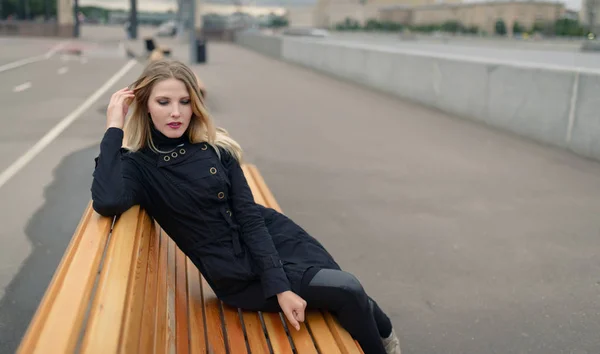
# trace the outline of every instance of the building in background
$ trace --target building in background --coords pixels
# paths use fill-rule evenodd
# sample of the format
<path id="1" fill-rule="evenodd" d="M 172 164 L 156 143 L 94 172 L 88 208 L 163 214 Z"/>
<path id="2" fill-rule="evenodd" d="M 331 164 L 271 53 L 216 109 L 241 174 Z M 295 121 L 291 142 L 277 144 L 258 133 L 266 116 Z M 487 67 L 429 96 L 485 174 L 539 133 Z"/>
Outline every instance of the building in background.
<path id="1" fill-rule="evenodd" d="M 475 27 L 490 34 L 494 34 L 498 20 L 502 20 L 505 26 L 507 35 L 512 35 L 516 23 L 525 30 L 529 30 L 537 23 L 553 23 L 559 19 L 564 18 L 566 11 L 564 4 L 555 2 L 519 0 L 515 1 L 500 1 L 469 3 L 445 4 L 439 4 L 409 7 L 403 5 L 380 8 L 379 19 L 383 21 L 397 22 L 412 26 L 422 26 L 447 22 L 455 21 L 466 27 Z"/>
<path id="2" fill-rule="evenodd" d="M 580 13 L 580 21 L 585 24 L 591 26 L 594 31 L 598 34 L 600 26 L 600 0 L 582 0 L 582 7 Z"/>

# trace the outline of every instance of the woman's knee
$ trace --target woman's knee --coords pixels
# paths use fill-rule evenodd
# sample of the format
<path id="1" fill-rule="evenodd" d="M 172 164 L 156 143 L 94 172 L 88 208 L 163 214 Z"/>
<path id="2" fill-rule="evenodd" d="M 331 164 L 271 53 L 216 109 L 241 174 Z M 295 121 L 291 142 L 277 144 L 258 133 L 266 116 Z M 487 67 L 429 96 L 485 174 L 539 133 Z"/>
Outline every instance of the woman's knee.
<path id="1" fill-rule="evenodd" d="M 351 303 L 361 307 L 370 308 L 369 299 L 360 281 L 352 274 L 344 271 L 328 269 L 322 269 L 314 276 L 309 285 L 331 289 L 337 293 L 338 301 L 342 301 L 345 303 Z"/>

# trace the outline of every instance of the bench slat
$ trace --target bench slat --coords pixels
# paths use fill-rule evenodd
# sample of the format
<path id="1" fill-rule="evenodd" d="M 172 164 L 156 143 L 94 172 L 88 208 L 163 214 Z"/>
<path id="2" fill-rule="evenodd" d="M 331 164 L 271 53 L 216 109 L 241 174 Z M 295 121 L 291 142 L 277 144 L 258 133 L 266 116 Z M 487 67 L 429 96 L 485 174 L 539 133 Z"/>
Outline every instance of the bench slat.
<path id="1" fill-rule="evenodd" d="M 176 246 L 176 294 L 175 298 L 176 320 L 176 344 L 177 354 L 189 354 L 189 325 L 187 291 L 186 255 Z"/>
<path id="2" fill-rule="evenodd" d="M 248 173 L 251 175 L 258 190 L 263 197 L 265 205 L 277 211 L 282 212 L 281 208 L 268 187 L 263 177 L 255 165 L 249 165 L 248 168 Z"/>
<path id="3" fill-rule="evenodd" d="M 155 222 L 153 225 L 152 239 L 150 245 L 147 268 L 147 276 L 144 300 L 143 313 L 141 323 L 141 327 L 139 353 L 153 353 L 155 344 L 155 336 L 157 316 L 157 304 L 160 270 L 160 259 L 161 243 L 160 228 Z"/>
<path id="4" fill-rule="evenodd" d="M 61 353 L 70 353 L 74 351 L 80 334 L 80 328 L 83 322 L 104 250 L 107 242 L 113 220 L 109 218 L 104 218 L 93 211 L 90 201 L 86 209 L 74 235 L 40 304 L 22 341 L 18 350 L 19 354 L 34 353 L 44 353 L 49 348 Z"/>
<path id="5" fill-rule="evenodd" d="M 188 302 L 190 311 L 189 315 L 190 321 L 189 326 L 190 354 L 203 354 L 207 353 L 206 338 L 204 315 L 204 308 L 201 283 L 200 278 L 200 274 L 198 270 L 191 260 L 188 257 L 187 262 L 188 295 Z"/>
<path id="6" fill-rule="evenodd" d="M 171 240 L 164 231 L 162 232 L 168 240 L 167 287 L 167 307 L 166 320 L 167 324 L 166 337 L 167 350 L 166 353 L 175 353 L 176 347 L 176 312 L 175 308 L 176 270 L 176 246 L 173 240 Z"/>
<path id="7" fill-rule="evenodd" d="M 341 353 L 339 348 L 321 313 L 316 311 L 309 311 L 307 314 L 307 321 L 312 333 L 313 337 L 318 348 L 321 353 L 336 354 Z"/>
<path id="8" fill-rule="evenodd" d="M 262 312 L 263 318 L 269 337 L 273 350 L 274 354 L 292 354 L 292 349 L 284 327 L 280 317 L 279 313 L 272 313 Z"/>
<path id="9" fill-rule="evenodd" d="M 250 350 L 252 354 L 261 353 L 269 353 L 269 348 L 262 326 L 258 312 L 242 310 L 242 316 L 248 339 Z"/>
<path id="10" fill-rule="evenodd" d="M 207 335 L 209 346 L 214 352 L 214 354 L 222 354 L 226 353 L 223 329 L 221 323 L 220 302 L 209 285 L 203 277 L 202 280 L 202 290 L 204 301 L 204 310 L 206 315 L 207 329 Z"/>
<path id="11" fill-rule="evenodd" d="M 246 347 L 243 329 L 241 323 L 237 309 L 226 305 L 221 302 L 224 318 L 226 329 L 229 349 L 230 353 L 234 353 L 247 354 L 247 349 Z"/>
<path id="12" fill-rule="evenodd" d="M 316 354 L 318 353 L 312 338 L 305 324 L 303 322 L 299 331 L 297 331 L 288 323 L 287 325 L 291 336 L 298 354 Z"/>
<path id="13" fill-rule="evenodd" d="M 156 300 L 156 312 L 154 336 L 154 345 L 153 352 L 160 353 L 166 352 L 167 344 L 167 323 L 166 319 L 167 307 L 167 289 L 168 255 L 168 238 L 161 229 L 160 236 L 160 242 L 158 264 L 158 286 Z"/>
<path id="14" fill-rule="evenodd" d="M 356 342 L 347 331 L 343 330 L 337 319 L 329 312 L 324 312 L 323 316 L 338 346 L 343 354 L 360 354 L 362 352 Z"/>
<path id="15" fill-rule="evenodd" d="M 138 222 L 138 230 L 141 230 L 140 237 L 135 239 L 133 267 L 132 271 L 129 276 L 130 280 L 129 289 L 125 305 L 125 316 L 119 351 L 121 353 L 132 353 L 139 352 L 139 337 L 141 329 L 144 302 L 138 300 L 144 298 L 147 278 L 147 265 L 150 246 L 155 237 L 154 226 L 147 215 L 140 215 Z M 151 225 L 150 229 L 144 226 Z"/>
<path id="16" fill-rule="evenodd" d="M 124 213 L 116 222 L 110 239 L 96 293 L 91 309 L 87 328 L 83 340 L 81 352 L 86 354 L 97 353 L 117 352 L 124 318 L 125 304 L 129 289 L 129 280 L 134 268 L 133 254 L 136 239 L 141 237 L 142 227 L 139 219 L 148 216 L 141 212 L 139 207 L 135 206 Z"/>

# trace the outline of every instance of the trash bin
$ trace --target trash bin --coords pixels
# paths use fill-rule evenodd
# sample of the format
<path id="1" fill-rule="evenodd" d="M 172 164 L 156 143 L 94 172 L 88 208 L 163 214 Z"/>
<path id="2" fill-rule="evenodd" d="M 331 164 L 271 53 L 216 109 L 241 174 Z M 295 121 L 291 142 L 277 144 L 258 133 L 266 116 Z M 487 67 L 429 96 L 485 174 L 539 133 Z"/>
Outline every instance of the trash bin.
<path id="1" fill-rule="evenodd" d="M 205 63 L 206 61 L 206 41 L 202 39 L 198 39 L 197 38 L 195 48 L 196 46 L 196 62 L 199 63 Z"/>

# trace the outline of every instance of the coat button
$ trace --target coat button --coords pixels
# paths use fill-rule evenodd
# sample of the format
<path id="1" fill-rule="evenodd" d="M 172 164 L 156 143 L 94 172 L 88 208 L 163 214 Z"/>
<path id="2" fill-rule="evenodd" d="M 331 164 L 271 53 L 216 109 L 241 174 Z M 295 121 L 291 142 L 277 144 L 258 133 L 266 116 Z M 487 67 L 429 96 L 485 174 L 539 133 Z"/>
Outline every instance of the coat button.
<path id="1" fill-rule="evenodd" d="M 184 155 L 186 152 L 186 150 L 182 148 L 179 150 L 179 154 L 182 155 Z"/>
<path id="2" fill-rule="evenodd" d="M 163 160 L 167 162 L 170 161 L 170 157 L 167 155 L 166 156 L 165 155 L 163 159 L 165 159 Z"/>
<path id="3" fill-rule="evenodd" d="M 205 144 L 204 143 L 201 149 L 203 150 L 207 150 L 208 148 L 209 147 Z"/>
<path id="4" fill-rule="evenodd" d="M 218 194 L 218 198 L 221 199 L 223 199 L 225 195 L 224 192 L 219 192 Z"/>
<path id="5" fill-rule="evenodd" d="M 172 152 L 171 156 L 174 158 L 177 158 L 178 155 L 177 152 Z"/>
<path id="6" fill-rule="evenodd" d="M 217 169 L 215 167 L 211 167 L 210 169 L 210 173 L 214 175 L 215 174 L 217 173 Z"/>

